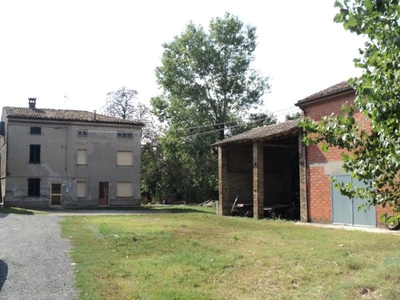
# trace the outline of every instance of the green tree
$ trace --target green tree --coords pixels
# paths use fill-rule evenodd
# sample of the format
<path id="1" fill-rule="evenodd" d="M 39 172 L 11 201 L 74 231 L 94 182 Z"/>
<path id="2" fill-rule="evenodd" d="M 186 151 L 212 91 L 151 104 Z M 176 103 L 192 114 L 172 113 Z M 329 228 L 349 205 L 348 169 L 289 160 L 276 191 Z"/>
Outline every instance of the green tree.
<path id="1" fill-rule="evenodd" d="M 146 143 L 142 145 L 141 154 L 141 193 L 149 199 L 155 199 L 160 201 L 162 196 L 162 181 L 163 171 L 165 168 L 165 162 L 163 158 L 163 154 L 161 145 L 156 141 Z"/>
<path id="2" fill-rule="evenodd" d="M 169 130 L 163 136 L 158 138 L 155 142 L 142 145 L 142 192 L 159 202 L 166 197 L 171 196 L 176 200 L 184 200 L 190 202 L 198 202 L 204 199 L 215 199 L 217 187 L 217 157 L 210 145 L 211 142 L 208 137 L 186 136 L 187 132 L 183 130 Z"/>
<path id="3" fill-rule="evenodd" d="M 285 121 L 300 119 L 301 117 L 301 113 L 299 112 L 295 112 L 297 113 L 287 114 L 285 117 Z"/>
<path id="4" fill-rule="evenodd" d="M 240 119 L 236 122 L 230 124 L 230 135 L 235 135 L 255 128 L 269 125 L 276 124 L 277 122 L 277 117 L 272 113 L 267 111 L 265 112 L 259 111 L 261 112 L 255 113 L 251 113 L 246 120 Z"/>
<path id="5" fill-rule="evenodd" d="M 162 57 L 162 65 L 156 68 L 157 83 L 163 88 L 163 96 L 152 99 L 152 104 L 157 115 L 174 123 L 183 116 L 187 118 L 195 118 L 198 124 L 211 125 L 219 132 L 219 140 L 224 138 L 225 123 L 239 116 L 245 116 L 249 109 L 262 103 L 262 97 L 269 89 L 268 78 L 262 77 L 259 72 L 251 68 L 250 64 L 254 59 L 253 53 L 256 47 L 256 28 L 249 25 L 245 26 L 236 16 L 226 13 L 224 18 L 212 19 L 209 26 L 209 33 L 205 32 L 202 26 L 197 26 L 190 21 L 182 35 L 174 37 L 172 42 L 163 44 L 164 50 Z"/>
<path id="6" fill-rule="evenodd" d="M 389 0 L 342 0 L 334 3 L 341 10 L 335 17 L 335 21 L 343 24 L 345 29 L 362 36 L 366 37 L 365 48 L 360 50 L 361 57 L 355 60 L 355 65 L 363 70 L 361 77 L 350 79 L 350 84 L 355 88 L 357 95 L 354 105 L 343 107 L 343 114 L 325 118 L 319 122 L 304 120 L 302 124 L 309 134 L 308 141 L 321 142 L 325 149 L 335 145 L 344 150 L 342 156 L 344 163 L 344 169 L 357 179 L 361 180 L 369 186 L 365 188 L 357 188 L 350 186 L 341 186 L 337 184 L 343 194 L 353 197 L 368 199 L 368 205 L 382 204 L 392 207 L 393 211 L 398 212 L 400 207 L 400 106 L 400 27 L 399 22 L 400 10 L 399 1 Z M 363 113 L 371 126 L 365 127 L 362 123 L 355 121 L 354 114 L 357 109 Z"/>
<path id="7" fill-rule="evenodd" d="M 162 89 L 162 94 L 151 99 L 154 114 L 168 127 L 165 133 L 159 140 L 163 159 L 163 165 L 160 194 L 173 196 L 187 201 L 198 202 L 217 197 L 217 151 L 209 145 L 225 137 L 226 125 L 246 118 L 249 110 L 262 104 L 262 96 L 269 90 L 268 79 L 249 66 L 254 59 L 253 53 L 256 47 L 255 27 L 245 25 L 235 16 L 226 13 L 224 18 L 211 19 L 208 33 L 201 27 L 190 22 L 184 31 L 171 42 L 163 44 L 164 49 L 161 64 L 156 70 L 157 82 Z"/>

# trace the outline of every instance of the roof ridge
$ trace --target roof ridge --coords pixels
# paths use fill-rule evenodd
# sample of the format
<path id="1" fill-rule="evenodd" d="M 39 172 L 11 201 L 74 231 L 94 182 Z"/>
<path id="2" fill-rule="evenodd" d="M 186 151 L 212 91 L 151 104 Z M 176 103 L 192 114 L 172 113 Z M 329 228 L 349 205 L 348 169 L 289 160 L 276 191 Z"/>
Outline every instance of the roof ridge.
<path id="1" fill-rule="evenodd" d="M 47 120 L 70 121 L 87 122 L 127 124 L 141 126 L 145 126 L 144 122 L 123 119 L 121 118 L 109 116 L 101 113 L 85 111 L 83 110 L 60 109 L 44 108 L 39 108 L 17 107 L 5 106 L 7 107 L 3 107 L 3 111 L 7 117 L 23 119 Z"/>

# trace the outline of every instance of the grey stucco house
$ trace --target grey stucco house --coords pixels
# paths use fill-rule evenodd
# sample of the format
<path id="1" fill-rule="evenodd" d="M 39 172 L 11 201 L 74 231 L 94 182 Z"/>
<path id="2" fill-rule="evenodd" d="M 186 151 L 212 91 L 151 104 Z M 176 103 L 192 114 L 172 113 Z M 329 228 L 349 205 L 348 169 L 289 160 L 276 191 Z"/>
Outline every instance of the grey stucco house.
<path id="1" fill-rule="evenodd" d="M 55 205 L 66 207 L 129 206 L 140 206 L 140 175 L 141 153 L 140 144 L 142 123 L 107 116 L 86 111 L 47 109 L 36 108 L 36 98 L 29 98 L 29 107 L 3 107 L 0 131 L 1 193 L 1 199 L 4 205 L 31 208 L 41 207 L 45 208 Z"/>

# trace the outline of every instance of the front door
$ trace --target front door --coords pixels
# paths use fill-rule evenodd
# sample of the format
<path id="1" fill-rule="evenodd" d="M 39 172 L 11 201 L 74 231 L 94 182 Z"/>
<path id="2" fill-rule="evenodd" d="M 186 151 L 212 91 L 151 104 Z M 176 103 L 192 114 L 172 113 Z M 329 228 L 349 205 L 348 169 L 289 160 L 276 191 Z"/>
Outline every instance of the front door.
<path id="1" fill-rule="evenodd" d="M 107 182 L 99 182 L 99 205 L 109 205 L 108 201 L 109 197 L 109 183 Z"/>

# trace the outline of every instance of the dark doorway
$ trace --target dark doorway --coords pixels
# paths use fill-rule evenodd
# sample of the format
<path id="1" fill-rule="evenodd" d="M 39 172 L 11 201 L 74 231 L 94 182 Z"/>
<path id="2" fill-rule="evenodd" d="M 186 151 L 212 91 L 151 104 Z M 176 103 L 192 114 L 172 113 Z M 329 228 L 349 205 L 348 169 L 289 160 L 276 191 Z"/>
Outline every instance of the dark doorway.
<path id="1" fill-rule="evenodd" d="M 108 201 L 109 197 L 109 182 L 99 182 L 99 205 L 109 205 Z"/>

